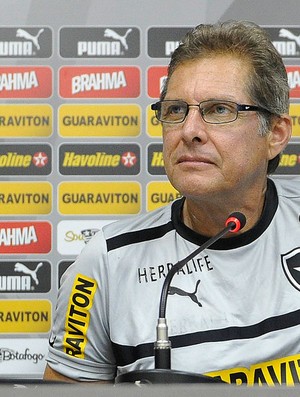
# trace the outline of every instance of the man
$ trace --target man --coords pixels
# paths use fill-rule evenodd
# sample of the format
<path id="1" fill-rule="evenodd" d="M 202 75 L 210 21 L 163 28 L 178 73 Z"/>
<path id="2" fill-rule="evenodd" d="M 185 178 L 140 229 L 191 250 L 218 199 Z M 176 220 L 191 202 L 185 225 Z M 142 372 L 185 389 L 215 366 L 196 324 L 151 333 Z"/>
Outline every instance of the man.
<path id="1" fill-rule="evenodd" d="M 264 31 L 254 24 L 234 21 L 222 24 L 198 26 L 188 34 L 173 55 L 169 66 L 168 77 L 159 102 L 152 106 L 163 127 L 163 146 L 165 168 L 170 181 L 183 197 L 168 206 L 130 220 L 122 220 L 106 226 L 96 234 L 66 274 L 59 294 L 45 378 L 73 381 L 113 381 L 116 375 L 135 370 L 154 368 L 153 348 L 161 289 L 169 268 L 223 229 L 227 216 L 234 211 L 241 211 L 247 219 L 244 229 L 236 235 L 230 233 L 188 262 L 173 278 L 168 302 L 167 315 L 172 351 L 172 369 L 208 375 L 233 383 L 296 383 L 299 375 L 300 343 L 300 291 L 289 265 L 299 254 L 300 230 L 299 218 L 300 206 L 299 184 L 291 179 L 273 181 L 267 176 L 277 168 L 280 155 L 291 137 L 291 119 L 289 115 L 289 89 L 284 64 Z"/>

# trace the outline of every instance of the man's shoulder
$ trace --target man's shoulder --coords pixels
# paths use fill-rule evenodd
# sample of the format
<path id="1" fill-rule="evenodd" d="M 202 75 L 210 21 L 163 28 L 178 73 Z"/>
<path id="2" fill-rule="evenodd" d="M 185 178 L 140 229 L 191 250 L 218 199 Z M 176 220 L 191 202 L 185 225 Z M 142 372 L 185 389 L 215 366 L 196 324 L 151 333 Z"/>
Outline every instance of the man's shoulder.
<path id="1" fill-rule="evenodd" d="M 159 228 L 171 223 L 172 215 L 172 208 L 173 202 L 167 205 L 159 208 L 150 212 L 137 215 L 137 216 L 119 220 L 111 223 L 103 227 L 103 232 L 106 239 L 122 234 L 131 233 L 136 233 L 140 232 L 154 228 Z"/>
<path id="2" fill-rule="evenodd" d="M 277 191 L 279 197 L 295 198 L 295 199 L 299 198 L 300 200 L 300 176 L 279 177 L 277 176 L 271 178 L 275 184 Z"/>

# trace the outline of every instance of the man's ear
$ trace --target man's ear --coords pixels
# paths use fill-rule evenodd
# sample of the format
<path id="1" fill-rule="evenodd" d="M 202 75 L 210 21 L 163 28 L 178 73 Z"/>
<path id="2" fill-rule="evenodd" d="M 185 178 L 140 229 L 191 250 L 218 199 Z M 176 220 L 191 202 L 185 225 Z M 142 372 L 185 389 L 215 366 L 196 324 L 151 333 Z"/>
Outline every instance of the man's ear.
<path id="1" fill-rule="evenodd" d="M 292 133 L 292 119 L 288 114 L 284 114 L 274 119 L 271 130 L 268 134 L 269 148 L 268 147 L 269 161 L 275 157 L 284 150 L 288 143 L 291 137 Z"/>

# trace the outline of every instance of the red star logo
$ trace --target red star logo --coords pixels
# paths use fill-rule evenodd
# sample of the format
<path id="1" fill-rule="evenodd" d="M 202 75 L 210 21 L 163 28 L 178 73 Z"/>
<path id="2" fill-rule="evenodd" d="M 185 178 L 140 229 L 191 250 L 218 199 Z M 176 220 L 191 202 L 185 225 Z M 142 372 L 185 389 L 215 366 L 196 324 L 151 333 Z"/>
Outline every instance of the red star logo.
<path id="1" fill-rule="evenodd" d="M 32 160 L 32 161 L 35 166 L 40 168 L 45 166 L 48 162 L 48 156 L 43 152 L 37 152 L 33 155 Z"/>
<path id="2" fill-rule="evenodd" d="M 137 161 L 137 159 L 136 155 L 132 152 L 124 152 L 121 159 L 123 165 L 126 167 L 131 167 L 135 165 Z"/>

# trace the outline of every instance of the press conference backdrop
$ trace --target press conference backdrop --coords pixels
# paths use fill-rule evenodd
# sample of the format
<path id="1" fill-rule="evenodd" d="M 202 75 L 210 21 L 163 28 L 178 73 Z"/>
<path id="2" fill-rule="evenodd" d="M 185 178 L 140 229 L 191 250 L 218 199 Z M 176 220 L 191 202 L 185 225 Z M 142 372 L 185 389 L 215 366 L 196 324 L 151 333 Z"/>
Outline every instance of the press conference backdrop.
<path id="1" fill-rule="evenodd" d="M 183 0 L 31 0 L 0 0 L 0 282 L 0 378 L 19 378 L 40 379 L 44 370 L 48 339 L 61 275 L 74 260 L 91 237 L 104 225 L 115 220 L 150 211 L 175 199 L 179 195 L 166 180 L 162 157 L 161 128 L 148 106 L 158 98 L 165 76 L 169 57 L 186 31 L 198 24 L 230 19 L 246 19 L 253 20 L 267 29 L 286 64 L 291 91 L 291 113 L 293 120 L 293 137 L 283 157 L 277 173 L 278 177 L 284 175 L 300 183 L 300 0 Z"/>

